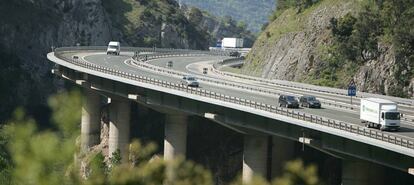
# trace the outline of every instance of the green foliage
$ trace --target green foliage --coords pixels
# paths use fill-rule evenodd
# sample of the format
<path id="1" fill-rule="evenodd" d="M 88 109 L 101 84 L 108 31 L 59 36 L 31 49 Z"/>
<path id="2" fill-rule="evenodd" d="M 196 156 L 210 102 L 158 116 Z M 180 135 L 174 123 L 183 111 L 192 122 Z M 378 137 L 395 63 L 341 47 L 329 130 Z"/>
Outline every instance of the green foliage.
<path id="1" fill-rule="evenodd" d="M 244 47 L 252 47 L 253 43 L 256 38 L 257 37 L 247 30 L 247 24 L 242 21 L 238 22 L 230 16 L 218 17 L 213 16 L 206 12 L 204 12 L 197 8 L 192 7 L 194 8 L 190 8 L 188 15 L 190 24 L 193 25 L 190 27 L 195 29 L 195 31 L 190 31 L 190 33 L 196 33 L 191 35 L 194 37 L 202 38 L 209 41 L 209 46 L 215 46 L 218 39 L 225 37 L 239 37 L 244 38 Z M 211 24 L 218 25 L 220 29 L 216 31 L 216 27 L 211 27 Z M 205 20 L 210 20 L 206 22 L 209 24 L 205 24 L 201 21 Z M 200 32 L 202 34 L 195 35 Z M 210 23 L 211 20 L 213 23 Z"/>
<path id="2" fill-rule="evenodd" d="M 242 21 L 246 23 L 248 29 L 254 32 L 259 32 L 262 25 L 267 22 L 267 18 L 271 13 L 275 5 L 275 0 L 261 0 L 257 1 L 245 0 L 180 0 L 185 4 L 190 6 L 194 6 L 207 11 L 214 15 L 219 17 L 230 16 L 234 18 L 238 22 Z"/>
<path id="3" fill-rule="evenodd" d="M 285 167 L 285 171 L 281 178 L 276 178 L 274 182 L 273 181 L 273 185 L 294 185 L 298 184 L 309 185 L 317 185 L 321 184 L 317 176 L 317 167 L 314 165 L 305 166 L 301 160 L 297 160 L 289 162 L 288 162 Z"/>
<path id="4" fill-rule="evenodd" d="M 55 112 L 53 116 L 55 125 L 62 130 L 58 132 L 46 131 L 38 131 L 36 124 L 32 119 L 26 117 L 24 111 L 20 110 L 16 111 L 12 120 L 4 129 L 4 133 L 7 137 L 7 148 L 14 164 L 11 175 L 12 180 L 12 184 L 60 184 L 63 182 L 70 184 L 76 183 L 78 179 L 66 178 L 69 176 L 76 173 L 76 167 L 73 167 L 73 155 L 76 150 L 76 138 L 78 134 L 76 125 L 80 119 L 71 119 L 70 117 L 78 115 L 80 104 L 79 93 L 74 92 L 72 93 L 63 93 L 52 98 L 50 102 L 60 102 L 60 108 L 52 107 Z M 62 112 L 67 113 L 62 115 Z"/>
<path id="5" fill-rule="evenodd" d="M 117 166 L 121 164 L 122 156 L 121 158 L 121 153 L 119 149 L 116 150 L 116 151 L 112 153 L 112 157 L 110 158 L 111 164 L 112 167 Z"/>
<path id="6" fill-rule="evenodd" d="M 1 161 L 0 178 L 2 184 L 53 185 L 57 184 L 74 185 L 155 185 L 163 184 L 178 185 L 213 185 L 212 174 L 201 166 L 191 162 L 185 161 L 181 158 L 165 162 L 162 158 L 152 158 L 157 148 L 154 144 L 143 145 L 138 140 L 134 140 L 129 146 L 129 156 L 127 162 L 121 163 L 120 150 L 114 152 L 113 157 L 107 163 L 101 151 L 93 151 L 89 154 L 80 154 L 76 141 L 79 135 L 79 121 L 80 93 L 75 91 L 68 93 L 62 93 L 50 98 L 49 103 L 53 111 L 52 119 L 56 126 L 57 130 L 39 131 L 34 120 L 27 117 L 22 109 L 15 110 L 13 119 L 1 130 L 0 139 L 0 159 L 6 159 Z M 316 170 L 315 166 L 304 167 L 303 163 L 296 161 L 287 165 L 285 176 L 271 184 L 278 185 L 294 185 L 300 183 L 306 185 L 316 185 L 318 181 L 316 177 Z M 268 183 L 261 178 L 255 176 L 253 185 L 267 185 Z M 239 180 L 232 184 L 241 184 Z"/>
<path id="7" fill-rule="evenodd" d="M 297 13 L 300 13 L 306 9 L 319 2 L 321 0 L 277 0 L 277 4 L 276 9 L 270 17 L 269 15 L 269 20 L 272 22 L 280 16 L 284 11 L 288 9 L 293 8 L 297 9 Z"/>
<path id="8" fill-rule="evenodd" d="M 266 182 L 266 180 L 260 177 L 254 177 L 251 182 L 250 185 L 320 185 L 323 183 L 318 179 L 317 174 L 317 168 L 315 165 L 311 165 L 305 166 L 303 162 L 300 160 L 295 160 L 286 163 L 284 168 L 284 172 L 282 176 L 280 177 L 275 178 L 272 182 Z M 243 184 L 241 178 L 239 177 L 235 182 L 230 185 L 239 185 Z"/>
<path id="9" fill-rule="evenodd" d="M 381 53 L 379 49 L 381 44 L 393 44 L 396 58 L 395 74 L 399 84 L 395 84 L 395 87 L 390 87 L 388 94 L 405 97 L 407 92 L 402 91 L 402 86 L 407 86 L 408 81 L 414 77 L 414 31 L 411 30 L 414 23 L 414 1 L 399 1 L 385 0 L 383 1 L 375 1 L 375 3 L 367 3 L 363 9 L 355 16 L 349 14 L 339 19 L 331 19 L 331 25 L 332 33 L 335 40 L 328 55 L 339 55 L 344 59 L 344 64 L 353 62 L 361 65 L 372 59 L 376 59 Z"/>

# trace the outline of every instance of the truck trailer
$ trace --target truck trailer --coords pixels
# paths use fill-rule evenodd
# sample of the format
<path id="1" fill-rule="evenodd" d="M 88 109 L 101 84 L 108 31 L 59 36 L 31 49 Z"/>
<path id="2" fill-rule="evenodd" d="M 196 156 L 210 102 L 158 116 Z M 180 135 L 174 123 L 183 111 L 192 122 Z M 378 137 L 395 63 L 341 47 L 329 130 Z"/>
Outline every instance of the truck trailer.
<path id="1" fill-rule="evenodd" d="M 244 40 L 241 38 L 223 38 L 222 42 L 221 44 L 222 48 L 242 48 L 243 46 Z"/>
<path id="2" fill-rule="evenodd" d="M 398 110 L 398 104 L 394 102 L 388 100 L 377 98 L 362 98 L 360 105 L 360 118 L 362 123 L 365 123 L 365 126 L 369 128 L 377 128 L 381 130 L 398 130 L 400 126 L 400 118 L 401 114 Z"/>

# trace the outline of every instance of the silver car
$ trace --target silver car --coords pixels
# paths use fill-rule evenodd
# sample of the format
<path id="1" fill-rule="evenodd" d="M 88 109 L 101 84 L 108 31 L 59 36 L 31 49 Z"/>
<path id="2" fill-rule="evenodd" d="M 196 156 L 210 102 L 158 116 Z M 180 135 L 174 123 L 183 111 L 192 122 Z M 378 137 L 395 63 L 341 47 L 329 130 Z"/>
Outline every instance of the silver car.
<path id="1" fill-rule="evenodd" d="M 182 80 L 182 84 L 185 85 L 192 87 L 199 87 L 199 83 L 195 77 L 193 76 L 189 76 L 187 75 L 183 77 Z"/>

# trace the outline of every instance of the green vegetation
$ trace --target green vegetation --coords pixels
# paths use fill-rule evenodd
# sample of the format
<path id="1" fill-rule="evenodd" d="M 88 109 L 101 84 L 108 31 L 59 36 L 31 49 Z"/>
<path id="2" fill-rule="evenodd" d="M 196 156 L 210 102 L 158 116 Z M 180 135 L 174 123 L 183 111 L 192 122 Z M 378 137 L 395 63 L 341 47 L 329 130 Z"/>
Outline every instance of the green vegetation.
<path id="1" fill-rule="evenodd" d="M 244 22 L 249 30 L 253 32 L 259 32 L 263 24 L 267 23 L 267 18 L 273 10 L 275 6 L 275 0 L 258 0 L 254 1 L 248 0 L 181 0 L 181 2 L 190 6 L 194 6 L 201 9 L 209 12 L 216 16 L 220 17 L 229 16 L 233 17 L 238 22 Z"/>
<path id="2" fill-rule="evenodd" d="M 386 0 L 364 0 L 360 1 L 354 0 L 350 1 L 330 0 L 279 0 L 276 11 L 269 18 L 271 23 L 267 25 L 255 43 L 253 51 L 247 58 L 249 62 L 241 71 L 254 75 L 261 75 L 265 65 L 264 61 L 268 61 L 270 49 L 283 38 L 290 39 L 297 33 L 305 33 L 305 40 L 310 39 L 308 35 L 316 32 L 319 34 L 310 38 L 316 39 L 315 48 L 310 48 L 309 59 L 308 75 L 302 77 L 301 81 L 319 85 L 343 88 L 347 86 L 348 82 L 354 77 L 361 68 L 370 62 L 381 61 L 394 62 L 389 72 L 393 75 L 389 80 L 388 95 L 404 97 L 408 96 L 407 88 L 414 76 L 414 33 L 411 28 L 414 23 L 414 1 L 404 0 L 400 1 Z M 326 15 L 334 17 L 330 21 L 319 24 L 308 18 L 317 11 L 325 11 L 327 7 L 331 11 L 337 9 L 338 14 Z M 328 23 L 328 29 L 320 30 L 310 27 L 312 23 L 320 26 Z M 373 86 L 381 93 L 385 93 L 383 87 Z M 366 85 L 371 87 L 371 83 Z M 310 32 L 306 31 L 309 27 Z"/>
<path id="3" fill-rule="evenodd" d="M 278 8 L 270 19 L 274 19 L 263 31 L 254 44 L 253 48 L 261 47 L 266 48 L 266 45 L 270 45 L 277 42 L 284 35 L 289 33 L 293 33 L 301 31 L 305 28 L 305 24 L 309 15 L 319 6 L 310 6 L 298 13 L 298 9 L 290 2 L 294 1 L 279 1 Z M 264 58 L 269 51 L 265 50 L 259 50 L 254 55 L 250 54 L 246 57 L 249 62 L 248 66 L 243 68 L 244 71 L 254 71 L 254 73 L 249 73 L 256 76 L 260 76 L 262 70 Z M 325 5 L 331 2 L 323 1 L 319 5 Z M 333 3 L 337 3 L 336 1 Z"/>
<path id="4" fill-rule="evenodd" d="M 153 144 L 142 145 L 137 139 L 130 144 L 129 157 L 123 164 L 119 152 L 115 152 L 113 158 L 106 161 L 102 151 L 96 150 L 86 154 L 79 151 L 79 124 L 81 100 L 79 92 L 74 91 L 69 93 L 64 92 L 49 98 L 49 105 L 53 111 L 52 120 L 56 129 L 43 131 L 38 129 L 34 120 L 26 116 L 23 110 L 19 109 L 15 111 L 13 119 L 0 130 L 0 180 L 4 185 L 33 184 L 51 185 L 60 184 L 109 185 L 146 184 L 167 184 L 188 185 L 192 184 L 207 185 L 213 185 L 212 177 L 209 171 L 198 165 L 181 159 L 167 162 L 159 158 L 152 158 L 157 147 Z M 305 166 L 300 160 L 287 163 L 285 174 L 270 184 L 275 185 L 293 185 L 297 184 L 312 185 L 319 184 L 315 165 Z M 256 178 L 252 185 L 271 185 L 260 178 Z M 241 184 L 239 180 L 234 185 Z"/>
<path id="5" fill-rule="evenodd" d="M 204 39 L 209 40 L 209 46 L 215 46 L 218 39 L 225 37 L 239 37 L 244 38 L 244 43 L 245 47 L 252 47 L 253 43 L 256 38 L 256 36 L 247 30 L 247 25 L 243 22 L 239 22 L 235 21 L 232 17 L 228 16 L 222 17 L 216 17 L 211 15 L 207 12 L 194 7 L 191 7 L 188 11 L 188 18 L 191 25 L 196 29 L 195 33 L 201 33 L 200 37 L 204 36 Z M 215 29 L 218 27 L 220 29 Z"/>
<path id="6" fill-rule="evenodd" d="M 289 9 L 296 9 L 297 13 L 299 13 L 315 4 L 319 2 L 321 0 L 277 0 L 277 4 L 276 9 L 270 17 L 270 21 L 272 22 L 273 21 L 282 13 L 286 10 Z"/>
<path id="7" fill-rule="evenodd" d="M 392 95 L 405 97 L 405 95 L 400 87 L 406 86 L 414 75 L 414 33 L 411 28 L 414 22 L 414 1 L 399 1 L 385 0 L 365 4 L 362 10 L 356 16 L 350 13 L 341 18 L 331 20 L 331 29 L 334 40 L 333 44 L 329 47 L 327 52 L 322 55 L 328 66 L 321 73 L 329 73 L 326 71 L 332 71 L 332 76 L 339 76 L 339 69 L 348 68 L 345 66 L 352 66 L 352 68 L 357 68 L 369 61 L 378 59 L 384 49 L 383 47 L 387 45 L 392 45 L 395 53 L 395 72 L 399 83 L 389 93 Z M 321 84 L 324 85 L 335 86 L 339 84 L 344 85 L 339 82 L 339 79 L 343 80 L 345 78 L 333 78 L 329 79 L 326 75 L 321 78 L 330 82 Z M 353 76 L 356 70 L 344 70 L 348 72 L 347 76 Z"/>
<path id="8" fill-rule="evenodd" d="M 195 41 L 195 48 L 204 50 L 206 41 L 205 36 L 190 25 L 183 12 L 178 9 L 178 5 L 173 1 L 169 0 L 138 1 L 134 0 L 103 0 L 102 3 L 106 11 L 111 15 L 110 17 L 112 21 L 113 27 L 120 29 L 122 31 L 123 39 L 127 41 L 130 45 L 151 47 L 155 45 L 161 46 L 160 33 L 161 25 L 165 23 L 166 24 L 172 25 L 177 28 L 176 32 L 181 39 L 186 39 L 191 41 Z"/>

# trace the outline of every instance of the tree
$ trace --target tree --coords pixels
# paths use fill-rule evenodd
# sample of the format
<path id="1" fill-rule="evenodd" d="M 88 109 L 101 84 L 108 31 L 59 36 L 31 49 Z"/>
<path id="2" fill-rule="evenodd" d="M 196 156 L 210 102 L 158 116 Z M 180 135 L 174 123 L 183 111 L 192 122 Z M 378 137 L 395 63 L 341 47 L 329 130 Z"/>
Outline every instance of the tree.
<path id="1" fill-rule="evenodd" d="M 186 161 L 181 158 L 169 161 L 152 157 L 157 147 L 153 144 L 142 145 L 137 139 L 130 144 L 128 162 L 120 163 L 119 151 L 114 153 L 114 157 L 111 161 L 111 170 L 101 151 L 93 151 L 88 154 L 80 154 L 78 145 L 80 109 L 81 104 L 79 92 L 75 91 L 69 93 L 62 93 L 50 98 L 49 104 L 53 111 L 52 119 L 57 130 L 39 131 L 34 121 L 26 116 L 21 109 L 16 110 L 13 119 L 2 129 L 1 146 L 5 146 L 13 164 L 10 168 L 10 173 L 1 172 L 5 179 L 11 179 L 9 184 L 46 185 L 64 184 L 69 185 L 127 185 L 131 184 L 144 185 L 157 185 L 161 184 L 180 185 L 213 185 L 212 177 L 210 172 L 201 166 L 194 163 Z M 304 167 L 303 163 L 295 162 L 287 166 L 287 172 L 283 179 L 290 179 L 288 185 L 293 185 L 300 181 L 305 185 L 315 185 L 317 181 L 315 166 Z M 267 185 L 268 183 L 256 176 L 254 185 Z M 242 184 L 237 181 L 233 184 Z"/>

